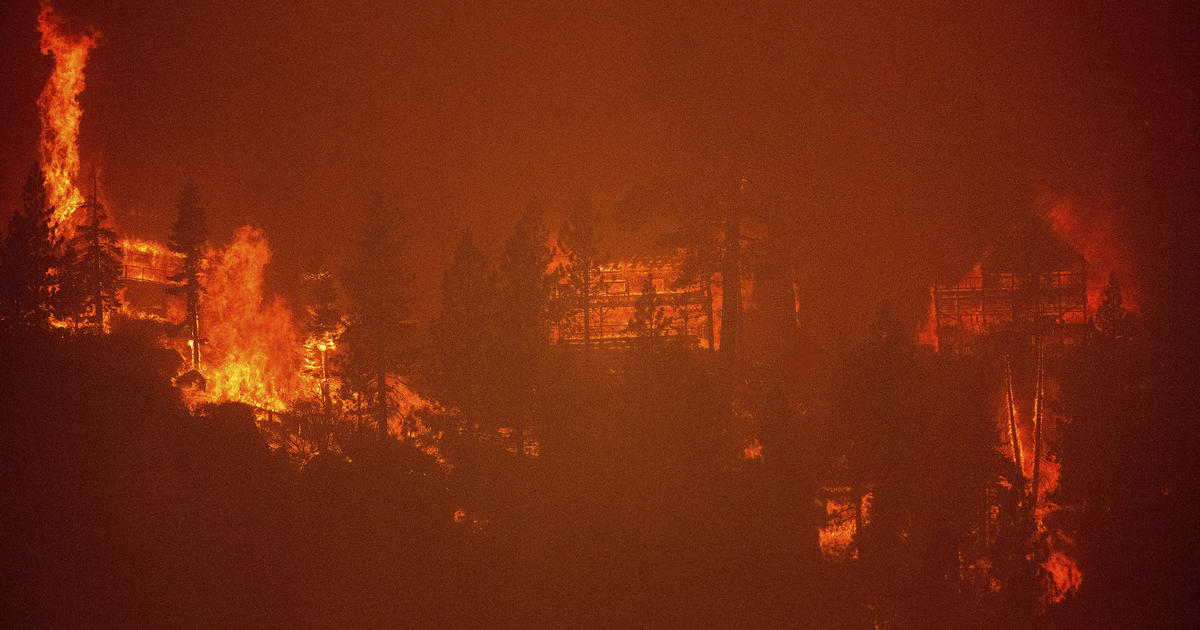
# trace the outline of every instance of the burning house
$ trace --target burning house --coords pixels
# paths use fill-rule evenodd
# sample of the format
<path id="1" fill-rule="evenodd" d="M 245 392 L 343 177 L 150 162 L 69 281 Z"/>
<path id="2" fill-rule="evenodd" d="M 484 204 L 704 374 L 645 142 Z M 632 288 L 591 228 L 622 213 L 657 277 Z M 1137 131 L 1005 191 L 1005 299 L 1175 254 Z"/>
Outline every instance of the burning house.
<path id="1" fill-rule="evenodd" d="M 129 238 L 121 241 L 122 261 L 122 281 L 125 288 L 124 299 L 130 310 L 140 316 L 147 316 L 163 320 L 168 318 L 169 306 L 167 289 L 172 283 L 167 279 L 178 272 L 181 261 L 180 255 L 155 242 Z"/>
<path id="2" fill-rule="evenodd" d="M 638 336 L 637 330 L 631 326 L 640 304 L 647 306 L 652 304 L 661 321 L 655 334 L 678 339 L 703 348 L 714 348 L 713 291 L 702 283 L 679 285 L 681 261 L 676 258 L 663 257 L 650 259 L 638 259 L 601 264 L 591 271 L 590 288 L 586 297 L 580 296 L 565 279 L 556 286 L 556 296 L 575 303 L 556 323 L 552 331 L 552 341 L 561 344 L 582 344 L 586 341 L 600 346 L 618 346 L 626 344 Z"/>
<path id="3" fill-rule="evenodd" d="M 1014 480 L 1022 495 L 1022 504 L 1048 545 L 1048 559 L 1042 564 L 1053 581 L 1052 598 L 1058 600 L 1079 587 L 1080 575 L 1074 563 L 1070 539 L 1046 527 L 1043 516 L 1058 508 L 1043 499 L 1058 486 L 1059 462 L 1050 454 L 1059 426 L 1055 400 L 1063 350 L 1082 342 L 1090 332 L 1088 259 L 1056 229 L 1058 224 L 1033 215 L 1014 224 L 966 275 L 953 282 L 937 281 L 932 287 L 929 317 L 921 334 L 923 343 L 933 343 L 940 353 L 976 355 L 994 366 L 997 379 L 995 394 L 996 421 L 1003 441 L 1002 452 L 1013 462 Z"/>
<path id="4" fill-rule="evenodd" d="M 980 343 L 998 336 L 1014 336 L 1054 347 L 1075 344 L 1086 334 L 1088 318 L 1087 264 L 1086 259 L 1035 216 L 1014 225 L 1002 239 L 963 277 L 953 282 L 937 281 L 932 288 L 931 321 L 927 323 L 927 330 L 932 327 L 938 350 L 953 353 L 971 353 L 978 349 Z"/>

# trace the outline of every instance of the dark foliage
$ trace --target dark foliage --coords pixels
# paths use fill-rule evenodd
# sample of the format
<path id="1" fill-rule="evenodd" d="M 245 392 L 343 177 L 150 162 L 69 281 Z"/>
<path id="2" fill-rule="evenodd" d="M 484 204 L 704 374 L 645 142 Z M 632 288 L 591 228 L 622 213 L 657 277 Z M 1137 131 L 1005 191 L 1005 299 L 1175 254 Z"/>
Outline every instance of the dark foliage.
<path id="1" fill-rule="evenodd" d="M 48 327 L 50 318 L 55 312 L 56 296 L 58 285 L 56 274 L 62 263 L 62 241 L 56 236 L 53 218 L 54 209 L 47 204 L 42 170 L 36 165 L 31 168 L 23 188 L 21 209 L 11 217 L 6 235 L 0 247 L 0 327 L 10 330 L 19 329 L 44 329 Z"/>
<path id="2" fill-rule="evenodd" d="M 199 191 L 190 181 L 181 192 L 177 206 L 178 216 L 172 224 L 167 243 L 169 250 L 182 255 L 182 263 L 178 271 L 167 279 L 180 285 L 168 289 L 172 294 L 184 296 L 185 318 L 183 325 L 190 343 L 191 355 L 190 359 L 193 369 L 199 368 L 201 338 L 200 315 L 200 297 L 203 290 L 200 276 L 207 233 L 204 212 L 199 203 Z"/>

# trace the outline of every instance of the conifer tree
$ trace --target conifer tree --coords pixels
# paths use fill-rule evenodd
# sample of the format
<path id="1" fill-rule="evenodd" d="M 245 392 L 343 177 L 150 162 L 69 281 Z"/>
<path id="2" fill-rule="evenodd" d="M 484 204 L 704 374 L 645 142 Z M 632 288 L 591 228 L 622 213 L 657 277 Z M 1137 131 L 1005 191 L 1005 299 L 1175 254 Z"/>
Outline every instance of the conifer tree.
<path id="1" fill-rule="evenodd" d="M 1123 334 L 1126 317 L 1120 285 L 1114 272 L 1112 273 L 1103 292 L 1102 302 L 1096 311 L 1096 327 L 1103 334 L 1110 337 L 1118 337 Z"/>
<path id="2" fill-rule="evenodd" d="M 565 271 L 570 302 L 568 313 L 581 312 L 583 339 L 585 348 L 591 345 L 592 331 L 592 316 L 591 301 L 595 283 L 592 272 L 598 262 L 600 242 L 602 238 L 600 230 L 600 217 L 587 197 L 580 196 L 562 227 L 559 236 L 559 245 L 570 259 Z"/>
<path id="3" fill-rule="evenodd" d="M 48 205 L 45 192 L 44 175 L 36 163 L 30 170 L 22 191 L 22 207 L 10 219 L 7 234 L 0 248 L 0 324 L 7 328 L 46 328 L 53 311 L 61 257 L 62 241 L 56 236 L 53 218 L 53 208 Z"/>
<path id="4" fill-rule="evenodd" d="M 464 233 L 456 248 L 450 268 L 445 272 L 442 288 L 442 310 L 432 326 L 433 358 L 432 381 L 438 396 L 447 406 L 458 407 L 468 421 L 479 424 L 487 410 L 489 385 L 494 377 L 497 296 L 496 280 L 488 264 L 487 258 L 468 231 Z"/>
<path id="5" fill-rule="evenodd" d="M 199 278 L 207 232 L 203 210 L 199 205 L 199 192 L 190 180 L 181 193 L 177 206 L 178 216 L 172 225 L 167 244 L 170 250 L 183 256 L 181 269 L 167 279 L 180 284 L 167 290 L 171 293 L 184 296 L 186 316 L 184 326 L 187 331 L 191 353 L 190 359 L 193 370 L 199 367 L 201 337 L 200 322 L 200 295 L 204 291 Z"/>
<path id="6" fill-rule="evenodd" d="M 539 378 L 543 370 L 549 339 L 550 323 L 555 318 L 551 311 L 551 291 L 556 277 L 547 271 L 553 257 L 547 243 L 548 234 L 542 222 L 543 211 L 539 204 L 530 202 L 504 246 L 499 265 L 500 287 L 499 329 L 497 339 L 501 379 L 499 383 L 503 401 L 498 403 L 500 416 L 506 418 L 514 428 L 519 444 L 523 445 L 524 430 L 530 420 Z"/>
<path id="7" fill-rule="evenodd" d="M 347 342 L 345 369 L 351 373 L 349 380 L 361 384 L 368 390 L 373 418 L 380 432 L 386 433 L 391 400 L 388 378 L 399 373 L 410 357 L 412 329 L 410 295 L 411 276 L 405 269 L 398 228 L 393 213 L 386 211 L 378 201 L 370 210 L 363 235 L 359 243 L 358 261 L 349 271 L 345 284 L 351 307 L 343 339 Z"/>
<path id="8" fill-rule="evenodd" d="M 504 336 L 511 355 L 523 359 L 533 359 L 540 355 L 548 340 L 550 315 L 550 296 L 553 278 L 547 271 L 552 260 L 551 252 L 547 244 L 548 234 L 542 223 L 543 210 L 539 204 L 530 203 L 504 246 L 500 262 L 501 288 L 503 302 Z"/>
<path id="9" fill-rule="evenodd" d="M 337 287 L 333 276 L 322 255 L 302 277 L 306 317 L 304 324 L 307 354 L 306 361 L 306 371 L 309 377 L 319 381 L 323 413 L 326 423 L 332 419 L 332 400 L 330 388 L 331 368 L 331 354 L 335 348 L 335 342 L 342 328 L 342 318 L 337 306 Z"/>
<path id="10" fill-rule="evenodd" d="M 77 286 L 79 302 L 70 306 L 78 306 L 77 317 L 86 320 L 92 331 L 98 334 L 104 332 L 108 314 L 122 305 L 117 293 L 121 285 L 122 267 L 122 253 L 115 234 L 107 225 L 107 213 L 98 198 L 94 182 L 92 196 L 79 207 L 88 213 L 86 222 L 79 226 L 70 246 L 75 249 L 75 261 L 72 269 L 67 272 Z"/>
<path id="11" fill-rule="evenodd" d="M 664 335 L 669 324 L 669 319 L 664 309 L 660 305 L 653 277 L 648 275 L 644 280 L 641 294 L 636 300 L 634 306 L 634 316 L 628 323 L 628 329 L 644 344 L 652 344 Z"/>

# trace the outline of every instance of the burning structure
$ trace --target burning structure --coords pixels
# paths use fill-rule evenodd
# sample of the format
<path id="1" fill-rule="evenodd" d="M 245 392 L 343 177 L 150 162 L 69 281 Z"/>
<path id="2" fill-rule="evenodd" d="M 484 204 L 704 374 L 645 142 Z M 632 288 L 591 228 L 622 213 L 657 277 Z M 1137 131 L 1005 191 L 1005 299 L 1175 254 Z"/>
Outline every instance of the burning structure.
<path id="1" fill-rule="evenodd" d="M 123 297 L 130 310 L 138 316 L 149 317 L 164 321 L 170 319 L 171 305 L 167 288 L 173 284 L 167 279 L 178 272 L 181 262 L 181 256 L 157 242 L 131 238 L 121 240 L 122 262 L 122 282 L 125 289 Z"/>
<path id="2" fill-rule="evenodd" d="M 1035 217 L 1016 224 L 996 246 L 965 276 L 955 282 L 936 282 L 932 288 L 931 323 L 937 347 L 943 352 L 968 353 L 978 350 L 978 345 L 998 335 L 1008 336 L 1015 335 L 1054 347 L 1075 344 L 1086 334 L 1088 318 L 1087 264 L 1086 259 Z"/>
<path id="3" fill-rule="evenodd" d="M 712 348 L 714 336 L 712 290 L 701 283 L 680 284 L 680 262 L 672 258 L 656 258 L 604 263 L 591 270 L 589 290 L 586 297 L 578 295 L 565 281 L 556 286 L 556 296 L 576 305 L 557 321 L 552 332 L 552 340 L 557 343 L 580 344 L 586 341 L 604 346 L 617 346 L 626 344 L 640 334 L 631 323 L 636 317 L 639 307 L 655 310 L 655 334 L 674 338 L 706 348 Z"/>
<path id="4" fill-rule="evenodd" d="M 1089 281 L 1089 260 L 1061 230 L 1062 220 L 1033 214 L 1013 225 L 966 275 L 954 282 L 937 281 L 931 288 L 930 314 L 920 335 L 922 343 L 934 345 L 940 353 L 977 355 L 995 366 L 1000 385 L 997 389 L 997 423 L 1004 445 L 1001 449 L 1013 464 L 1013 478 L 1023 509 L 1046 546 L 1046 558 L 1042 565 L 1052 582 L 1051 597 L 1056 601 L 1077 589 L 1082 578 L 1073 560 L 1072 541 L 1061 532 L 1048 530 L 1043 518 L 1058 508 L 1044 498 L 1058 486 L 1059 462 L 1051 455 L 1049 446 L 1056 440 L 1058 417 L 1054 391 L 1058 388 L 1059 360 L 1064 350 L 1085 340 L 1092 330 L 1089 299 L 1095 281 Z"/>

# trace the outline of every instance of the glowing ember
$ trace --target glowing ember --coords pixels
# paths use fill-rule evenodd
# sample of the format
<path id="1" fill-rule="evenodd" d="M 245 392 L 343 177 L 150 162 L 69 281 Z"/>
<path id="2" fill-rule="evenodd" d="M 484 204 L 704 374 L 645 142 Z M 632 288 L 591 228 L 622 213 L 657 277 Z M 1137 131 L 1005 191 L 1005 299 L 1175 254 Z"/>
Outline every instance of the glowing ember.
<path id="1" fill-rule="evenodd" d="M 762 453 L 763 448 L 758 438 L 753 438 L 743 446 L 742 455 L 742 459 L 753 460 L 760 460 L 764 457 Z"/>
<path id="2" fill-rule="evenodd" d="M 70 220 L 77 206 L 85 200 L 76 184 L 80 169 L 80 161 L 77 140 L 82 109 L 77 99 L 85 87 L 84 70 L 90 50 L 96 46 L 100 33 L 91 27 L 82 33 L 71 32 L 64 19 L 56 14 L 48 2 L 43 1 L 38 17 L 38 28 L 41 35 L 41 53 L 54 57 L 55 67 L 38 100 L 42 129 L 40 141 L 40 162 L 46 177 L 48 200 L 55 209 L 55 218 L 63 235 L 69 237 L 75 230 Z"/>
<path id="3" fill-rule="evenodd" d="M 825 509 L 828 520 L 826 525 L 819 530 L 819 544 L 823 555 L 828 558 L 846 558 L 851 548 L 855 532 L 855 522 L 850 503 L 826 499 Z"/>

